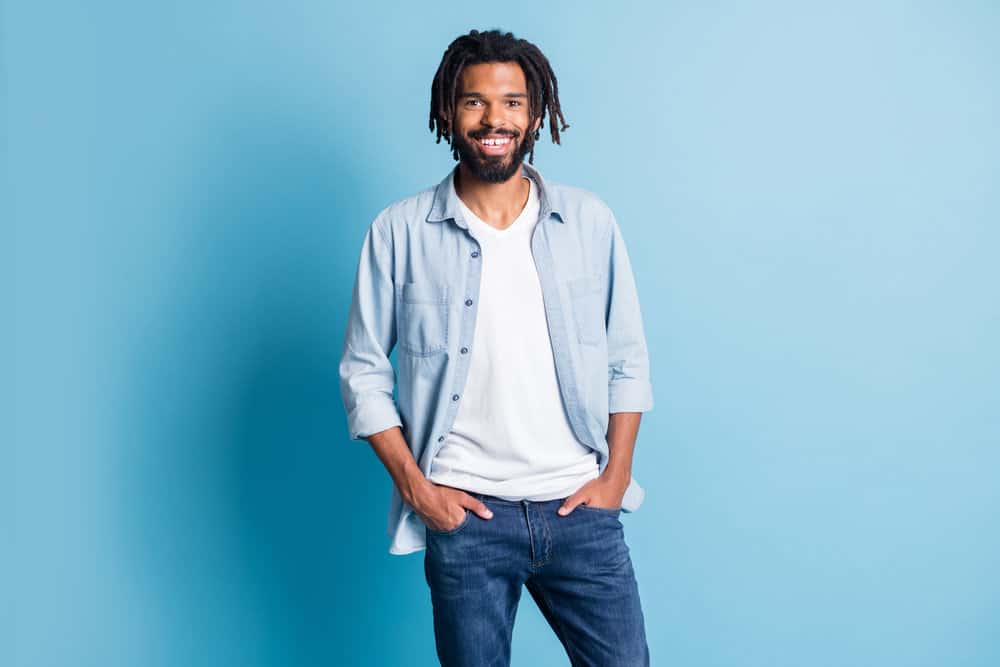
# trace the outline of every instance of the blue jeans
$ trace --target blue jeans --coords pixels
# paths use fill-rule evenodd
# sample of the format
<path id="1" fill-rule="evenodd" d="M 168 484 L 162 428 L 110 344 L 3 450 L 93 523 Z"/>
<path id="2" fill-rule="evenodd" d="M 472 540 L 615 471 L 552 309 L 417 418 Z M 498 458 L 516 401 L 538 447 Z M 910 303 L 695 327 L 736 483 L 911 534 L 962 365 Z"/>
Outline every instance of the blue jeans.
<path id="1" fill-rule="evenodd" d="M 510 501 L 470 491 L 494 513 L 492 519 L 483 519 L 469 509 L 459 526 L 447 532 L 428 528 L 423 570 L 431 593 L 437 654 L 443 667 L 509 666 L 514 619 L 524 584 L 567 652 L 572 666 L 613 667 L 648 666 L 649 656 L 637 584 L 619 516 L 621 510 L 578 505 L 567 517 L 556 514 L 564 499 L 541 501 Z"/>

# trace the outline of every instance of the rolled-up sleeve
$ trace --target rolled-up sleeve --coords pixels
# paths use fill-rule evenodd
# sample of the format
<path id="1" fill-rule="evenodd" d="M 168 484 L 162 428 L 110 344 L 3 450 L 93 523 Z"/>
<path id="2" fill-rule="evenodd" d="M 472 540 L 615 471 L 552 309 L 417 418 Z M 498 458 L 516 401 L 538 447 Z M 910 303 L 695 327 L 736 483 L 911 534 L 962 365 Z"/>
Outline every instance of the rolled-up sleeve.
<path id="1" fill-rule="evenodd" d="M 395 384 L 395 372 L 388 358 L 396 342 L 394 296 L 391 250 L 380 225 L 381 213 L 368 228 L 362 244 L 339 368 L 340 393 L 346 414 L 350 438 L 357 441 L 394 426 L 402 426 L 400 415 L 392 395 Z"/>
<path id="2" fill-rule="evenodd" d="M 653 399 L 648 354 L 637 289 L 627 249 L 619 225 L 609 208 L 607 214 L 610 218 L 610 260 L 606 310 L 606 319 L 608 350 L 608 395 L 609 413 L 628 412 L 645 412 L 653 409 Z"/>

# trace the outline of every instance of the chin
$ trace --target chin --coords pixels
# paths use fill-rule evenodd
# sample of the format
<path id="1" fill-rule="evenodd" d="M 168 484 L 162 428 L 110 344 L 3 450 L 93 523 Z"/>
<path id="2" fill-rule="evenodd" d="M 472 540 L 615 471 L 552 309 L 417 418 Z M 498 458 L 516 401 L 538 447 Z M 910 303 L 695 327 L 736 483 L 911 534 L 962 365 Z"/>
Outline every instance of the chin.
<path id="1" fill-rule="evenodd" d="M 503 165 L 498 165 L 494 168 L 474 168 L 473 170 L 477 177 L 486 182 L 495 183 L 501 183 L 505 182 L 517 174 L 520 164 L 519 162 L 515 165 L 507 163 Z"/>
<path id="2" fill-rule="evenodd" d="M 501 183 L 505 182 L 517 174 L 521 166 L 522 158 L 518 158 L 514 153 L 497 160 L 478 156 L 468 162 L 471 170 L 480 180 L 491 183 Z"/>

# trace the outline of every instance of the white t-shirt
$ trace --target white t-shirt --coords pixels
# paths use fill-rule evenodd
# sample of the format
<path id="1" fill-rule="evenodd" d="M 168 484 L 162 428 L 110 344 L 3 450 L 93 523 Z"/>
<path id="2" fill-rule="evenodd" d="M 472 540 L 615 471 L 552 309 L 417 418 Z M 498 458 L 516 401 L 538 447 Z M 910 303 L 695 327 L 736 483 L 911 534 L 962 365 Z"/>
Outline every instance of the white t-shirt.
<path id="1" fill-rule="evenodd" d="M 461 209 L 472 235 L 480 243 L 482 268 L 478 310 L 473 339 L 468 379 L 454 424 L 433 461 L 428 478 L 433 482 L 513 500 L 548 500 L 568 496 L 600 474 L 595 452 L 578 441 L 572 432 L 560 397 L 542 293 L 529 242 L 540 212 L 537 186 L 527 178 L 530 188 L 527 205 L 511 225 L 502 231 L 481 220 L 459 199 Z"/>

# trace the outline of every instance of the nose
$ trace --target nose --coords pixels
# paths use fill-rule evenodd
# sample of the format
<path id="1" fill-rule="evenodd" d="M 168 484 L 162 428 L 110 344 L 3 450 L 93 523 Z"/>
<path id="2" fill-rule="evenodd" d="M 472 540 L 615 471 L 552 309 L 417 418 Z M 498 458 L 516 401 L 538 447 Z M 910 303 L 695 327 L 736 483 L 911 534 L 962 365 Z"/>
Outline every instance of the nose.
<path id="1" fill-rule="evenodd" d="M 495 105 L 487 105 L 482 116 L 481 121 L 482 124 L 493 129 L 499 129 L 499 122 L 501 119 L 501 111 L 497 109 Z"/>

